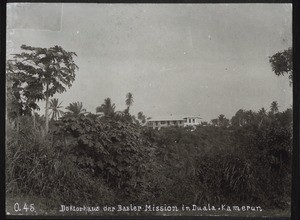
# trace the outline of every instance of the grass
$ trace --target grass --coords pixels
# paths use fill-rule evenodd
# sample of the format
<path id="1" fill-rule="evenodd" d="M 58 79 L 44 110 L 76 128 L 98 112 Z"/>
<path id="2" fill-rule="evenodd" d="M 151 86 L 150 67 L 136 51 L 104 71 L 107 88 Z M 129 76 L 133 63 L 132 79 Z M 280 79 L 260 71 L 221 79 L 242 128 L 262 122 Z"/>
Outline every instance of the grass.
<path id="1" fill-rule="evenodd" d="M 204 211 L 200 212 L 196 211 L 184 212 L 185 211 L 171 212 L 106 212 L 102 211 L 98 212 L 59 212 L 60 206 L 59 201 L 57 204 L 53 201 L 49 201 L 49 199 L 29 196 L 7 196 L 6 201 L 6 215 L 28 215 L 33 216 L 37 215 L 42 216 L 84 216 L 88 215 L 99 216 L 224 216 L 247 217 L 290 217 L 290 209 L 280 210 L 279 209 L 273 210 L 263 210 L 262 212 L 242 211 L 230 211 L 232 212 L 224 211 Z M 33 204 L 34 210 L 32 208 L 30 211 L 30 204 Z"/>

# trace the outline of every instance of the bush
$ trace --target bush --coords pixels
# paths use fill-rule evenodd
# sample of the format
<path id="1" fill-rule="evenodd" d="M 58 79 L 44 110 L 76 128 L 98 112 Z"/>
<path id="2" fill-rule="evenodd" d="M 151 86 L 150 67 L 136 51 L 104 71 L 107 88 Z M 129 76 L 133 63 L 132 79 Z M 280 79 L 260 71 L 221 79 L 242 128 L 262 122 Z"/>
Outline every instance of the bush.
<path id="1" fill-rule="evenodd" d="M 157 145 L 155 152 L 155 165 L 156 175 L 150 181 L 153 187 L 151 192 L 157 197 L 153 200 L 160 203 L 174 203 L 181 202 L 186 204 L 190 204 L 194 203 L 202 205 L 209 203 L 219 204 L 223 203 L 235 205 L 236 204 L 255 205 L 259 204 L 267 208 L 280 208 L 287 204 L 283 202 L 290 194 L 290 170 L 292 138 L 290 129 L 278 126 L 250 129 L 249 126 L 245 127 L 239 127 L 234 130 L 225 128 L 209 126 L 204 127 L 199 126 L 195 131 L 191 132 L 183 128 L 166 128 L 159 131 L 152 131 L 145 128 L 144 135 L 150 139 L 153 145 Z"/>
<path id="2" fill-rule="evenodd" d="M 90 201 L 95 201 L 105 203 L 112 203 L 115 196 L 111 190 L 97 179 L 94 178 L 82 169 L 80 169 L 72 161 L 72 155 L 67 149 L 60 149 L 52 145 L 51 134 L 47 137 L 43 137 L 40 131 L 33 131 L 29 126 L 26 130 L 23 123 L 19 133 L 10 129 L 7 139 L 6 166 L 6 185 L 7 193 L 13 194 L 36 195 L 49 198 L 55 205 L 58 202 L 77 204 L 84 202 L 88 205 Z"/>
<path id="3" fill-rule="evenodd" d="M 235 127 L 199 126 L 194 130 L 173 127 L 162 129 L 158 131 L 142 127 L 126 120 L 122 121 L 107 117 L 100 117 L 91 114 L 76 116 L 70 115 L 50 124 L 51 133 L 46 136 L 38 122 L 34 127 L 32 117 L 28 116 L 19 117 L 18 121 L 20 126 L 15 131 L 14 126 L 7 126 L 6 163 L 6 187 L 8 193 L 17 194 L 31 194 L 48 198 L 55 204 L 59 202 L 76 204 L 109 205 L 132 203 L 139 204 L 194 204 L 203 205 L 209 204 L 248 205 L 259 205 L 265 208 L 283 208 L 287 205 L 283 201 L 290 196 L 291 160 L 292 133 L 289 126 L 281 126 L 278 122 L 260 127 L 249 125 Z"/>
<path id="4" fill-rule="evenodd" d="M 60 147 L 69 149 L 73 156 L 73 160 L 81 169 L 85 169 L 96 178 L 102 180 L 114 190 L 118 195 L 116 198 L 118 202 L 141 202 L 146 199 L 144 190 L 147 184 L 145 180 L 146 173 L 149 171 L 148 167 L 151 151 L 151 145 L 141 137 L 141 133 L 138 126 L 130 122 L 125 121 L 123 122 L 106 117 L 94 119 L 90 116 L 82 116 L 75 117 L 66 117 L 57 123 L 57 129 L 55 132 L 56 140 L 55 145 Z"/>

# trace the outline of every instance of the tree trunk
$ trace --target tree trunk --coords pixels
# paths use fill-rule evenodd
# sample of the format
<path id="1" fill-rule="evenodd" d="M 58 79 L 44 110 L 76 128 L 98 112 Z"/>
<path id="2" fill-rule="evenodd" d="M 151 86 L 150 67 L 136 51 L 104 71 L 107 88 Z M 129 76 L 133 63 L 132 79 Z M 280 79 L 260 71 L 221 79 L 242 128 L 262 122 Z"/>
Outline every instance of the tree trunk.
<path id="1" fill-rule="evenodd" d="M 46 91 L 46 100 L 45 115 L 45 130 L 46 134 L 48 134 L 49 126 L 49 118 L 48 116 L 49 112 L 48 114 L 49 110 L 49 99 L 48 90 L 48 86 L 47 84 Z"/>

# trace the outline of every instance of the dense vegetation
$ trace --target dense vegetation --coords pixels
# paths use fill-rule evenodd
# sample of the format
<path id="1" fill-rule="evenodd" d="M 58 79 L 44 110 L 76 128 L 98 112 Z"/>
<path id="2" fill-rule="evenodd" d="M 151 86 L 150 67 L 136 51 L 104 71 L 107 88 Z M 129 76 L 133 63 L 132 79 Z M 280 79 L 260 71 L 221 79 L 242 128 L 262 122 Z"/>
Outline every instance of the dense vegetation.
<path id="1" fill-rule="evenodd" d="M 260 109 L 258 112 L 240 109 L 230 120 L 222 115 L 208 123 L 203 123 L 195 128 L 187 127 L 173 127 L 156 130 L 143 126 L 146 117 L 140 111 L 137 118 L 130 114 L 130 108 L 133 104 L 133 95 L 128 92 L 125 102 L 127 108 L 123 111 L 115 111 L 115 106 L 109 98 L 105 99 L 104 103 L 97 108 L 97 112 L 104 112 L 103 116 L 86 112 L 81 102 L 72 102 L 64 113 L 58 100 L 52 99 L 49 107 L 51 118 L 48 126 L 45 118 L 33 111 L 37 109 L 36 100 L 25 91 L 35 91 L 30 87 L 22 90 L 15 71 L 14 77 L 8 77 L 7 97 L 6 150 L 6 187 L 7 195 L 32 195 L 49 198 L 49 204 L 54 205 L 66 203 L 91 205 L 126 204 L 132 203 L 143 204 L 192 204 L 205 205 L 209 203 L 234 205 L 238 204 L 257 205 L 270 209 L 285 208 L 290 198 L 291 178 L 292 120 L 292 109 L 279 112 L 277 102 L 271 103 L 270 110 Z M 20 104 L 20 92 L 26 99 Z M 26 82 L 26 74 L 22 74 L 22 81 Z M 14 70 L 10 65 L 9 73 Z"/>

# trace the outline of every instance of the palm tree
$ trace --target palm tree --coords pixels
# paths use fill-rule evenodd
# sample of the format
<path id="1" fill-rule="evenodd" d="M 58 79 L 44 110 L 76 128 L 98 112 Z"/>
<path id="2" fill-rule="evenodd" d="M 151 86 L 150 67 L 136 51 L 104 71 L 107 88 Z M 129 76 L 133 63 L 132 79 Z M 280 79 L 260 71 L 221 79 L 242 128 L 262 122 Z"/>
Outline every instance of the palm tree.
<path id="1" fill-rule="evenodd" d="M 67 111 L 68 110 L 70 111 L 66 113 L 69 114 L 70 114 L 74 116 L 77 116 L 86 114 L 86 109 L 83 108 L 83 106 L 82 102 L 72 102 L 74 103 L 70 103 L 69 106 L 66 107 Z"/>
<path id="2" fill-rule="evenodd" d="M 277 102 L 275 101 L 274 100 L 271 104 L 270 109 L 273 114 L 277 113 L 278 111 L 278 107 L 279 107 Z"/>
<path id="3" fill-rule="evenodd" d="M 50 106 L 49 108 L 51 111 L 49 115 L 50 116 L 51 114 L 51 120 L 56 120 L 60 117 L 64 115 L 64 112 L 59 108 L 62 108 L 61 104 L 62 102 L 59 103 L 58 99 L 56 98 L 50 100 Z"/>
<path id="4" fill-rule="evenodd" d="M 258 112 L 258 116 L 260 120 L 258 127 L 259 128 L 260 128 L 263 122 L 267 117 L 267 114 L 265 108 L 262 107 Z"/>
<path id="5" fill-rule="evenodd" d="M 104 101 L 104 102 L 105 103 L 100 106 L 96 107 L 96 113 L 101 112 L 103 112 L 105 116 L 111 116 L 111 117 L 115 115 L 115 104 L 112 104 L 111 100 L 110 98 L 106 98 Z"/>
<path id="6" fill-rule="evenodd" d="M 134 101 L 133 102 L 133 97 L 132 93 L 129 92 L 126 96 L 126 98 L 125 103 L 127 107 L 126 112 L 127 113 L 129 113 L 130 106 L 132 106 L 132 105 Z"/>
<path id="7" fill-rule="evenodd" d="M 266 111 L 264 107 L 262 107 L 258 112 L 258 114 L 263 116 L 264 115 L 265 116 L 266 115 Z"/>

